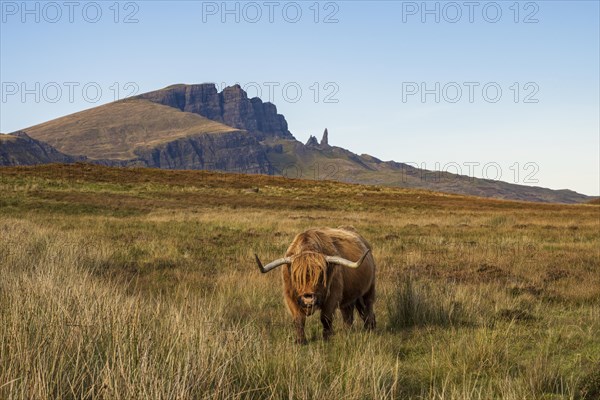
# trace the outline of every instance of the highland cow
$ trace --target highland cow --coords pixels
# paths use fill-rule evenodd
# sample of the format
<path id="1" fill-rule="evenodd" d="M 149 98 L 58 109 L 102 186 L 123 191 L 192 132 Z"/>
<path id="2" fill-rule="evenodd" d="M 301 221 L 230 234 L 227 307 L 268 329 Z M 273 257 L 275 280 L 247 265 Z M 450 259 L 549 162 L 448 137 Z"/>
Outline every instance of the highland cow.
<path id="1" fill-rule="evenodd" d="M 332 228 L 311 229 L 297 235 L 289 247 L 284 257 L 270 263 L 263 267 L 259 257 L 255 255 L 256 261 L 262 273 L 268 272 L 280 266 L 285 266 L 282 270 L 285 302 L 294 321 L 297 343 L 307 343 L 304 330 L 306 317 L 311 315 L 320 308 L 320 319 L 323 326 L 323 338 L 327 339 L 334 333 L 332 324 L 335 311 L 339 306 L 345 325 L 352 326 L 355 307 L 363 320 L 365 329 L 374 329 L 376 323 L 373 308 L 375 297 L 375 264 L 369 243 L 352 227 L 341 227 L 336 229 Z"/>

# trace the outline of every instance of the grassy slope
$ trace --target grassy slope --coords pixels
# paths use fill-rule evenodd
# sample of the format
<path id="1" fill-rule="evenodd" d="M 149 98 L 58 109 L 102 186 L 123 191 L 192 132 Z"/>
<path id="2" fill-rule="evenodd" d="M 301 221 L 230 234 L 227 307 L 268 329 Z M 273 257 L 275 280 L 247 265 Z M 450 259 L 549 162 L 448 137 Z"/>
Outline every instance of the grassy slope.
<path id="1" fill-rule="evenodd" d="M 595 395 L 594 379 L 600 380 L 600 273 L 600 207 L 592 205 L 546 205 L 474 198 L 413 190 L 190 171 L 117 169 L 83 165 L 55 166 L 0 169 L 0 359 L 0 398 L 321 398 L 556 399 Z M 281 300 L 279 273 L 259 275 L 251 256 L 256 250 L 265 260 L 281 256 L 296 232 L 312 226 L 334 226 L 351 223 L 372 243 L 378 268 L 377 332 L 365 334 L 356 326 L 348 332 L 336 319 L 337 334 L 330 343 L 321 343 L 318 318 L 308 319 L 309 346 L 292 345 L 292 330 Z"/>
<path id="2" fill-rule="evenodd" d="M 4 141 L 8 142 L 9 141 L 16 141 L 18 138 L 16 136 L 5 134 L 0 134 L 0 142 Z"/>
<path id="3" fill-rule="evenodd" d="M 580 203 L 590 199 L 586 196 L 569 190 L 558 191 L 545 188 L 513 184 L 505 182 L 480 179 L 443 172 L 429 171 L 412 168 L 391 162 L 383 162 L 368 155 L 358 156 L 340 147 L 318 148 L 308 148 L 295 141 L 285 140 L 277 140 L 270 143 L 282 145 L 283 153 L 270 152 L 269 158 L 280 175 L 293 178 L 338 180 L 343 182 L 386 185 L 398 187 L 432 190 L 441 192 L 467 194 L 474 196 L 500 198 L 527 201 L 573 203 Z"/>
<path id="4" fill-rule="evenodd" d="M 134 158 L 136 149 L 143 147 L 151 147 L 187 136 L 205 133 L 218 133 L 231 131 L 235 129 L 195 114 L 186 113 L 174 108 L 138 99 L 127 99 L 76 113 L 22 130 L 32 137 L 48 143 L 64 153 L 74 155 L 85 155 L 92 159 L 113 159 L 124 160 Z"/>

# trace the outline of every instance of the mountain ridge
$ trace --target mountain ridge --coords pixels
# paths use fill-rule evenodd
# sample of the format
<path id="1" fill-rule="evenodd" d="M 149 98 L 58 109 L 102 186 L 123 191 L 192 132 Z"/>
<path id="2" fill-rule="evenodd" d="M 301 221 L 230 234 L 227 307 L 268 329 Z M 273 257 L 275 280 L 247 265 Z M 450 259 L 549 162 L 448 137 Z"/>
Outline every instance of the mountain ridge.
<path id="1" fill-rule="evenodd" d="M 319 142 L 312 134 L 306 144 L 299 142 L 290 132 L 284 116 L 278 113 L 275 105 L 257 98 L 248 98 L 247 93 L 237 84 L 218 92 L 214 84 L 204 83 L 191 85 L 178 84 L 72 114 L 20 130 L 33 140 L 46 143 L 57 151 L 75 159 L 110 166 L 141 166 L 168 169 L 203 169 L 245 173 L 278 174 L 293 178 L 326 179 L 352 183 L 373 184 L 433 190 L 442 192 L 508 199 L 544 202 L 577 203 L 589 201 L 591 197 L 568 190 L 555 190 L 481 179 L 441 172 L 421 170 L 397 161 L 384 161 L 367 154 L 358 155 L 348 150 L 330 144 L 329 132 L 326 128 Z"/>

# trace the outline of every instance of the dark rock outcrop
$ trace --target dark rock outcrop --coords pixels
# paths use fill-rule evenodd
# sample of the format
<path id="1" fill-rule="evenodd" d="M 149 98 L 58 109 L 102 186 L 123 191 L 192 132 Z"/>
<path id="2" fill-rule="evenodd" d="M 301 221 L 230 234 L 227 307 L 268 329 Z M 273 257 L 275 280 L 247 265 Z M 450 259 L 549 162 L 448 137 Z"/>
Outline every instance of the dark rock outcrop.
<path id="1" fill-rule="evenodd" d="M 222 111 L 223 123 L 229 126 L 240 129 L 244 129 L 250 132 L 256 132 L 258 129 L 258 123 L 252 102 L 247 98 L 246 94 L 238 84 L 234 86 L 225 88 L 220 94 Z"/>
<path id="2" fill-rule="evenodd" d="M 186 137 L 145 150 L 140 150 L 135 153 L 139 156 L 135 161 L 131 160 L 130 165 L 144 165 L 150 167 L 168 169 L 193 169 L 214 170 L 243 173 L 254 173 L 271 174 L 273 171 L 265 150 L 256 139 L 243 130 L 218 134 L 205 134 L 192 137 Z"/>
<path id="3" fill-rule="evenodd" d="M 195 113 L 215 121 L 223 123 L 234 128 L 246 130 L 261 140 L 269 137 L 289 139 L 294 139 L 293 135 L 289 132 L 287 123 L 283 115 L 277 113 L 276 105 L 268 102 L 264 103 L 260 98 L 249 99 L 245 91 L 238 85 L 227 87 L 219 94 L 215 85 L 210 83 L 193 85 L 174 85 L 164 89 L 143 94 L 137 97 L 180 109 L 182 111 Z"/>
<path id="4" fill-rule="evenodd" d="M 201 84 L 197 85 L 173 85 L 161 90 L 149 92 L 136 97 L 145 99 L 157 103 L 180 109 L 182 111 L 199 114 L 205 117 L 222 123 L 223 121 L 220 96 L 213 84 Z"/>
<path id="5" fill-rule="evenodd" d="M 306 143 L 306 146 L 313 147 L 318 147 L 319 145 L 319 143 L 316 137 L 311 135 Z"/>
<path id="6" fill-rule="evenodd" d="M 62 153 L 47 143 L 34 139 L 21 131 L 10 134 L 0 136 L 0 166 L 38 165 L 38 164 L 88 162 L 101 165 L 126 167 L 137 166 L 170 169 L 195 169 L 214 170 L 243 173 L 250 173 L 273 174 L 273 169 L 267 157 L 267 148 L 261 145 L 256 138 L 243 131 L 238 131 L 216 134 L 205 134 L 192 137 L 186 137 L 148 149 L 136 151 L 136 158 L 127 160 L 101 159 L 92 160 L 82 156 L 73 156 Z"/>
<path id="7" fill-rule="evenodd" d="M 329 145 L 328 140 L 328 132 L 326 128 L 320 142 L 318 140 L 315 136 L 311 135 L 305 145 L 305 146 L 322 150 L 329 150 L 334 149 Z"/>
<path id="8" fill-rule="evenodd" d="M 265 138 L 269 136 L 292 140 L 295 139 L 288 129 L 287 121 L 283 115 L 277 114 L 277 110 L 275 105 L 269 102 L 263 103 L 261 99 L 255 97 L 250 100 L 252 104 L 257 123 L 257 131 L 263 133 Z"/>
<path id="9" fill-rule="evenodd" d="M 85 161 L 85 157 L 70 156 L 62 153 L 47 143 L 33 139 L 23 132 L 18 131 L 8 135 L 0 135 L 0 165 L 5 166 L 31 165 L 53 163 L 72 163 L 81 161 Z"/>
<path id="10" fill-rule="evenodd" d="M 328 132 L 327 127 L 324 131 L 320 144 L 322 147 L 326 147 L 329 146 L 328 139 Z"/>

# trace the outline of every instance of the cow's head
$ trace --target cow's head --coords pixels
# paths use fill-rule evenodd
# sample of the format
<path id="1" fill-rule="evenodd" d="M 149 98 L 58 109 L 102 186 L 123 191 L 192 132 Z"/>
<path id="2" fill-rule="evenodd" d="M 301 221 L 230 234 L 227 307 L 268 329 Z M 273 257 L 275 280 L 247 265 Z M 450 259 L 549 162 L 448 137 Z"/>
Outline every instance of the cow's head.
<path id="1" fill-rule="evenodd" d="M 305 252 L 291 257 L 290 271 L 292 286 L 297 297 L 296 301 L 301 308 L 309 315 L 318 307 L 321 305 L 327 294 L 327 279 L 328 275 L 326 258 L 323 254 L 314 252 Z"/>
<path id="2" fill-rule="evenodd" d="M 326 256 L 322 253 L 309 251 L 282 258 L 274 261 L 264 266 L 257 255 L 255 254 L 256 261 L 261 272 L 266 273 L 284 264 L 289 265 L 292 284 L 297 296 L 297 303 L 309 315 L 313 313 L 316 308 L 320 306 L 327 294 L 327 279 L 328 277 L 327 268 L 329 264 L 336 264 L 351 268 L 358 268 L 371 250 L 367 249 L 358 261 L 354 262 L 338 256 Z"/>

